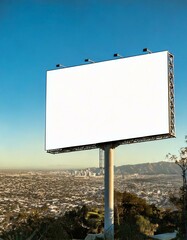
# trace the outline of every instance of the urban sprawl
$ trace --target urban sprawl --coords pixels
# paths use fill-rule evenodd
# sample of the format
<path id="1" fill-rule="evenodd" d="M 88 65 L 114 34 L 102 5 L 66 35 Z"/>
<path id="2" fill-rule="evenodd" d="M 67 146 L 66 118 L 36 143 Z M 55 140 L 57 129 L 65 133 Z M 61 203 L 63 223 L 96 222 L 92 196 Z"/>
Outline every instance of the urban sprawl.
<path id="1" fill-rule="evenodd" d="M 28 214 L 36 212 L 44 217 L 47 216 L 52 216 L 56 217 L 61 216 L 67 211 L 77 206 L 87 205 L 99 208 L 104 208 L 104 173 L 102 169 L 95 171 L 91 169 L 85 169 L 83 170 L 69 170 L 47 171 L 41 170 L 29 171 L 23 170 L 25 171 L 0 171 L 0 233 L 11 225 L 11 219 L 15 219 L 18 214 Z M 178 192 L 181 185 L 181 179 L 179 175 L 151 175 L 130 174 L 126 175 L 115 175 L 115 189 L 121 192 L 128 191 L 136 194 L 140 197 L 146 199 L 148 203 L 152 203 L 161 208 L 172 208 L 171 204 L 169 200 L 169 194 Z"/>

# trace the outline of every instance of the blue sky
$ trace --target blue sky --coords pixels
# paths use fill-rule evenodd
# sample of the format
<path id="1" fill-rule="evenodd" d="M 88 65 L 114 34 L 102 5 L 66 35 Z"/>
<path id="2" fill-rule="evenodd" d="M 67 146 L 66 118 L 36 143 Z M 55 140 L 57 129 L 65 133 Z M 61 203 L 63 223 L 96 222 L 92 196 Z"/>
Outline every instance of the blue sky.
<path id="1" fill-rule="evenodd" d="M 154 162 L 163 160 L 168 152 L 177 153 L 180 147 L 185 146 L 184 137 L 187 133 L 187 18 L 187 1 L 167 0 L 136 0 L 132 1 L 127 0 L 20 0 L 0 0 L 0 116 L 0 168 L 50 168 L 89 167 L 98 165 L 98 150 L 52 155 L 45 153 L 44 148 L 45 116 L 45 90 L 46 70 L 55 68 L 56 63 L 61 63 L 67 66 L 83 64 L 86 57 L 98 61 L 112 59 L 113 53 L 118 52 L 124 56 L 129 56 L 141 54 L 143 48 L 147 47 L 153 51 L 169 50 L 175 57 L 175 82 L 176 104 L 176 122 L 177 138 L 173 139 L 137 144 L 119 146 L 115 151 L 115 165 L 131 164 L 146 162 Z"/>

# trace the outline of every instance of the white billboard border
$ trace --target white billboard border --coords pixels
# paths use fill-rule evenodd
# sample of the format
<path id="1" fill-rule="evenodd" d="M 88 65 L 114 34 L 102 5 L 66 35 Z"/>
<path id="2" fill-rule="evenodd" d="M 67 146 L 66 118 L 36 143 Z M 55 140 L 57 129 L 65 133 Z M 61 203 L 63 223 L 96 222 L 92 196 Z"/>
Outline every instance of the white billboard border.
<path id="1" fill-rule="evenodd" d="M 103 148 L 107 145 L 113 146 L 111 147 L 114 148 L 120 145 L 145 142 L 159 140 L 171 138 L 175 138 L 175 106 L 174 85 L 174 56 L 170 53 L 168 51 L 168 97 L 169 117 L 169 133 L 165 134 L 156 135 L 150 136 L 146 136 L 142 137 L 123 140 L 111 141 L 86 145 L 63 148 L 53 149 L 47 150 L 47 153 L 55 154 L 73 152 L 78 151 L 89 150 L 98 148 L 105 149 Z"/>

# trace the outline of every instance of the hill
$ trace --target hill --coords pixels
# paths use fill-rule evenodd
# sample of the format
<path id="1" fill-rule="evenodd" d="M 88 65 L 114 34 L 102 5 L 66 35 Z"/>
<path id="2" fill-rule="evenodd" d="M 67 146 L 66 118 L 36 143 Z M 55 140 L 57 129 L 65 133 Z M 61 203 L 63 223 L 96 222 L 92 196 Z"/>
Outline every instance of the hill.
<path id="1" fill-rule="evenodd" d="M 132 174 L 149 175 L 168 174 L 181 174 L 180 168 L 173 162 L 171 162 L 159 161 L 161 162 L 147 163 L 136 164 L 116 166 L 114 168 L 115 175 Z M 92 172 L 99 173 L 100 171 L 100 169 L 98 168 L 92 168 L 90 169 Z"/>
<path id="2" fill-rule="evenodd" d="M 168 162 L 160 161 L 162 162 L 150 163 L 146 163 L 131 165 L 124 165 L 115 167 L 115 174 L 141 174 L 145 175 L 164 174 L 180 174 L 180 168 L 173 162 Z"/>

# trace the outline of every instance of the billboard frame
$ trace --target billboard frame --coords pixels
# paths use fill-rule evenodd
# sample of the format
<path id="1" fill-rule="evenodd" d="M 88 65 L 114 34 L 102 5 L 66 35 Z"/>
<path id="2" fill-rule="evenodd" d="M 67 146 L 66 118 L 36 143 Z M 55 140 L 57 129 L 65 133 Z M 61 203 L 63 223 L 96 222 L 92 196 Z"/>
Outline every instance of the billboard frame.
<path id="1" fill-rule="evenodd" d="M 165 134 L 156 135 L 139 137 L 138 138 L 134 138 L 122 140 L 110 141 L 99 143 L 90 144 L 78 146 L 74 146 L 62 148 L 52 149 L 46 150 L 48 154 L 49 153 L 53 154 L 66 153 L 70 152 L 77 151 L 89 150 L 99 148 L 104 149 L 105 145 L 110 145 L 114 147 L 114 148 L 120 145 L 145 142 L 170 138 L 174 138 L 175 136 L 175 112 L 174 83 L 174 56 L 170 53 L 167 50 L 167 55 L 168 55 L 167 59 L 168 71 L 168 97 L 169 117 L 169 133 Z M 46 131 L 45 133 L 45 140 L 46 138 Z M 46 103 L 47 101 L 47 95 L 46 97 Z"/>

